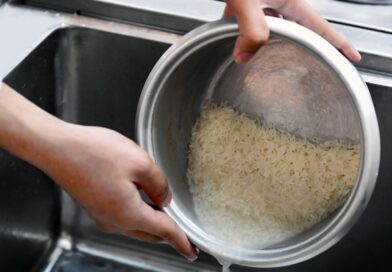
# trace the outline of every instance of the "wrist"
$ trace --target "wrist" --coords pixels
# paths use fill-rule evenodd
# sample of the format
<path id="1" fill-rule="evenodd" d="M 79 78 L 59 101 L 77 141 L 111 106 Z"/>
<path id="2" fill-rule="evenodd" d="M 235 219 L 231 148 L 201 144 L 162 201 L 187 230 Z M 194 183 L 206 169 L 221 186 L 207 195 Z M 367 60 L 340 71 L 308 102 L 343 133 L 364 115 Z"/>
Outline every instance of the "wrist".
<path id="1" fill-rule="evenodd" d="M 5 84 L 0 85 L 0 147 L 6 150 L 12 154 L 23 159 L 45 171 L 49 164 L 53 153 L 57 146 L 59 145 L 64 134 L 66 123 L 41 109 L 13 90 Z"/>

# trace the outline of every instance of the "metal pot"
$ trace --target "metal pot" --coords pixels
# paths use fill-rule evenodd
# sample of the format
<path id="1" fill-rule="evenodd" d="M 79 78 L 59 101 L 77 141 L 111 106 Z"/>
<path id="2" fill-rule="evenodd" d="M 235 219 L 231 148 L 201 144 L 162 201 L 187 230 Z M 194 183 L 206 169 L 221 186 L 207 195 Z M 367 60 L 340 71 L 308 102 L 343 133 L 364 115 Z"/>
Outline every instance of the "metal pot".
<path id="1" fill-rule="evenodd" d="M 220 259 L 241 265 L 257 267 L 277 267 L 301 262 L 319 254 L 331 247 L 345 235 L 357 220 L 367 205 L 374 189 L 380 158 L 380 141 L 378 124 L 373 104 L 367 87 L 352 64 L 348 61 L 332 46 L 318 35 L 294 23 L 275 18 L 266 18 L 271 31 L 271 38 L 252 61 L 245 65 L 234 64 L 231 53 L 238 31 L 238 25 L 232 20 L 222 20 L 204 25 L 187 34 L 164 54 L 154 68 L 145 84 L 138 107 L 137 126 L 137 137 L 140 144 L 148 152 L 167 175 L 173 194 L 173 202 L 165 210 L 178 224 L 198 247 Z M 192 127 L 199 114 L 203 102 L 212 97 L 219 101 L 228 100 L 240 110 L 277 123 L 291 132 L 297 133 L 301 136 L 329 139 L 334 136 L 360 142 L 361 150 L 361 160 L 356 183 L 347 201 L 326 219 L 310 229 L 291 239 L 267 248 L 259 249 L 239 248 L 219 240 L 204 231 L 195 214 L 186 176 L 188 147 Z M 252 81 L 252 74 L 261 75 L 262 80 L 267 80 L 264 66 L 259 63 L 269 63 L 264 56 L 269 57 L 276 66 L 275 70 L 285 70 L 295 83 L 286 82 L 284 92 L 274 96 L 273 92 L 266 92 L 270 95 L 259 95 L 254 86 L 263 82 L 256 79 Z M 282 105 L 276 113 L 268 110 L 268 101 L 278 102 L 277 97 Z M 286 57 L 278 59 L 276 52 L 280 52 Z M 290 128 L 287 123 L 294 118 L 294 125 Z M 292 93 L 302 91 L 300 99 Z M 302 106 L 298 106 L 296 99 L 303 102 Z M 277 80 L 286 80 L 280 75 Z M 327 118 L 323 115 L 319 112 L 326 112 Z M 293 109 L 299 114 L 293 115 Z M 296 120 L 293 116 L 299 116 Z"/>

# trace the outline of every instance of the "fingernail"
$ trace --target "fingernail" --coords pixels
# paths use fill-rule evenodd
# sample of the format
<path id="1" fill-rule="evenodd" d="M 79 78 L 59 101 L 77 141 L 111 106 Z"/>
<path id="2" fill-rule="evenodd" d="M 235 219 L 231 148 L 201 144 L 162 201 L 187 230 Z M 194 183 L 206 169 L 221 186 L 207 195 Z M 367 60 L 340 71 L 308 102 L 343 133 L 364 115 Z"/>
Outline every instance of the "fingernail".
<path id="1" fill-rule="evenodd" d="M 242 52 L 238 53 L 235 57 L 235 61 L 239 64 L 243 64 L 248 62 L 254 55 L 254 53 Z"/>
<path id="2" fill-rule="evenodd" d="M 360 62 L 361 58 L 361 56 L 359 52 L 357 51 L 356 50 L 354 54 L 355 56 L 356 62 Z"/>
<path id="3" fill-rule="evenodd" d="M 360 53 L 354 48 L 352 48 L 344 52 L 342 52 L 349 60 L 356 63 L 360 62 L 361 58 L 361 57 Z"/>
<path id="4" fill-rule="evenodd" d="M 170 205 L 172 199 L 172 195 L 171 191 L 169 191 L 165 199 L 162 203 L 162 206 L 166 207 Z"/>
<path id="5" fill-rule="evenodd" d="M 185 257 L 189 260 L 187 261 L 193 262 L 197 260 L 199 252 L 199 249 L 195 247 L 193 247 L 193 251 L 192 255 Z"/>
<path id="6" fill-rule="evenodd" d="M 186 257 L 188 261 L 193 262 L 197 260 L 198 256 L 188 256 L 190 257 Z"/>

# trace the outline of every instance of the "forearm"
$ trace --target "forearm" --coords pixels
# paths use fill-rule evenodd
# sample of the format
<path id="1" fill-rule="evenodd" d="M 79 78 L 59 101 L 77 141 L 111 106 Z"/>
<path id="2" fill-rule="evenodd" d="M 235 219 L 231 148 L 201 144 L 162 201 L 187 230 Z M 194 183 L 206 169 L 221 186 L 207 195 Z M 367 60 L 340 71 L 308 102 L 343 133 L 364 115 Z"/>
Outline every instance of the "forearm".
<path id="1" fill-rule="evenodd" d="M 12 154 L 25 160 L 43 170 L 48 170 L 52 154 L 56 146 L 59 141 L 59 137 L 63 137 L 62 129 L 64 122 L 46 112 L 38 107 L 3 83 L 0 87 L 0 148 L 6 150 Z"/>
<path id="2" fill-rule="evenodd" d="M 81 206 L 85 208 L 92 219 L 104 230 L 128 235 L 138 239 L 155 242 L 166 240 L 183 255 L 192 261 L 198 257 L 195 249 L 188 240 L 186 236 L 169 216 L 160 211 L 156 211 L 142 201 L 136 186 L 134 182 L 147 193 L 156 204 L 161 206 L 166 205 L 170 202 L 171 196 L 167 181 L 163 173 L 152 162 L 148 154 L 129 139 L 112 130 L 98 127 L 85 127 L 64 122 L 44 111 L 4 84 L 0 88 L 0 147 L 38 167 L 45 172 L 77 201 Z"/>

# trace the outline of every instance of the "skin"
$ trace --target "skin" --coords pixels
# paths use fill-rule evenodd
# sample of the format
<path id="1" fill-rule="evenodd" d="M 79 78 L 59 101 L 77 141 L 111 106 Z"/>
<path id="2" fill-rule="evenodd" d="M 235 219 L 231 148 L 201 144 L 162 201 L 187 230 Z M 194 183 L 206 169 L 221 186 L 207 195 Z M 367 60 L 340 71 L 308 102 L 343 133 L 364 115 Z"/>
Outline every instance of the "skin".
<path id="1" fill-rule="evenodd" d="M 181 254 L 190 260 L 195 260 L 197 256 L 196 250 L 175 222 L 163 212 L 155 210 L 144 202 L 139 195 L 138 188 L 142 188 L 153 201 L 161 207 L 170 204 L 171 195 L 166 178 L 159 168 L 155 165 L 146 152 L 133 142 L 115 131 L 99 127 L 93 127 L 83 126 L 67 123 L 49 114 L 32 103 L 3 83 L 0 89 L 0 147 L 18 157 L 22 158 L 43 171 L 74 198 L 87 212 L 100 228 L 106 232 L 123 234 L 138 239 L 153 242 L 168 242 Z"/>
<path id="2" fill-rule="evenodd" d="M 354 62 L 359 62 L 361 58 L 360 54 L 350 42 L 338 32 L 324 19 L 307 3 L 301 0 L 227 0 L 227 4 L 224 11 L 223 17 L 227 17 L 236 16 L 239 26 L 240 34 L 237 39 L 233 53 L 233 56 L 237 63 L 245 63 L 251 59 L 260 46 L 268 40 L 269 36 L 269 29 L 266 23 L 265 16 L 270 15 L 281 17 L 298 23 L 312 30 L 320 35 L 342 52 L 348 59 Z"/>
<path id="3" fill-rule="evenodd" d="M 189 260 L 194 261 L 197 257 L 197 250 L 189 241 L 185 234 L 169 216 L 162 212 L 154 209 L 142 201 L 138 191 L 140 188 L 160 207 L 168 205 L 171 200 L 171 193 L 165 176 L 144 150 L 129 139 L 114 131 L 104 128 L 83 126 L 67 123 L 49 114 L 33 104 L 4 83 L 0 87 L 0 147 L 14 155 L 23 159 L 45 172 L 49 176 L 82 206 L 99 227 L 106 232 L 122 234 L 138 239 L 151 242 L 163 242 L 168 243 Z M 235 60 L 239 63 L 246 63 L 262 44 L 268 40 L 269 30 L 265 21 L 265 14 L 280 16 L 297 22 L 317 32 L 339 49 L 352 61 L 360 61 L 360 55 L 352 45 L 304 2 L 300 0 L 228 0 L 223 16 L 236 16 L 239 24 L 240 32 L 233 53 Z"/>

